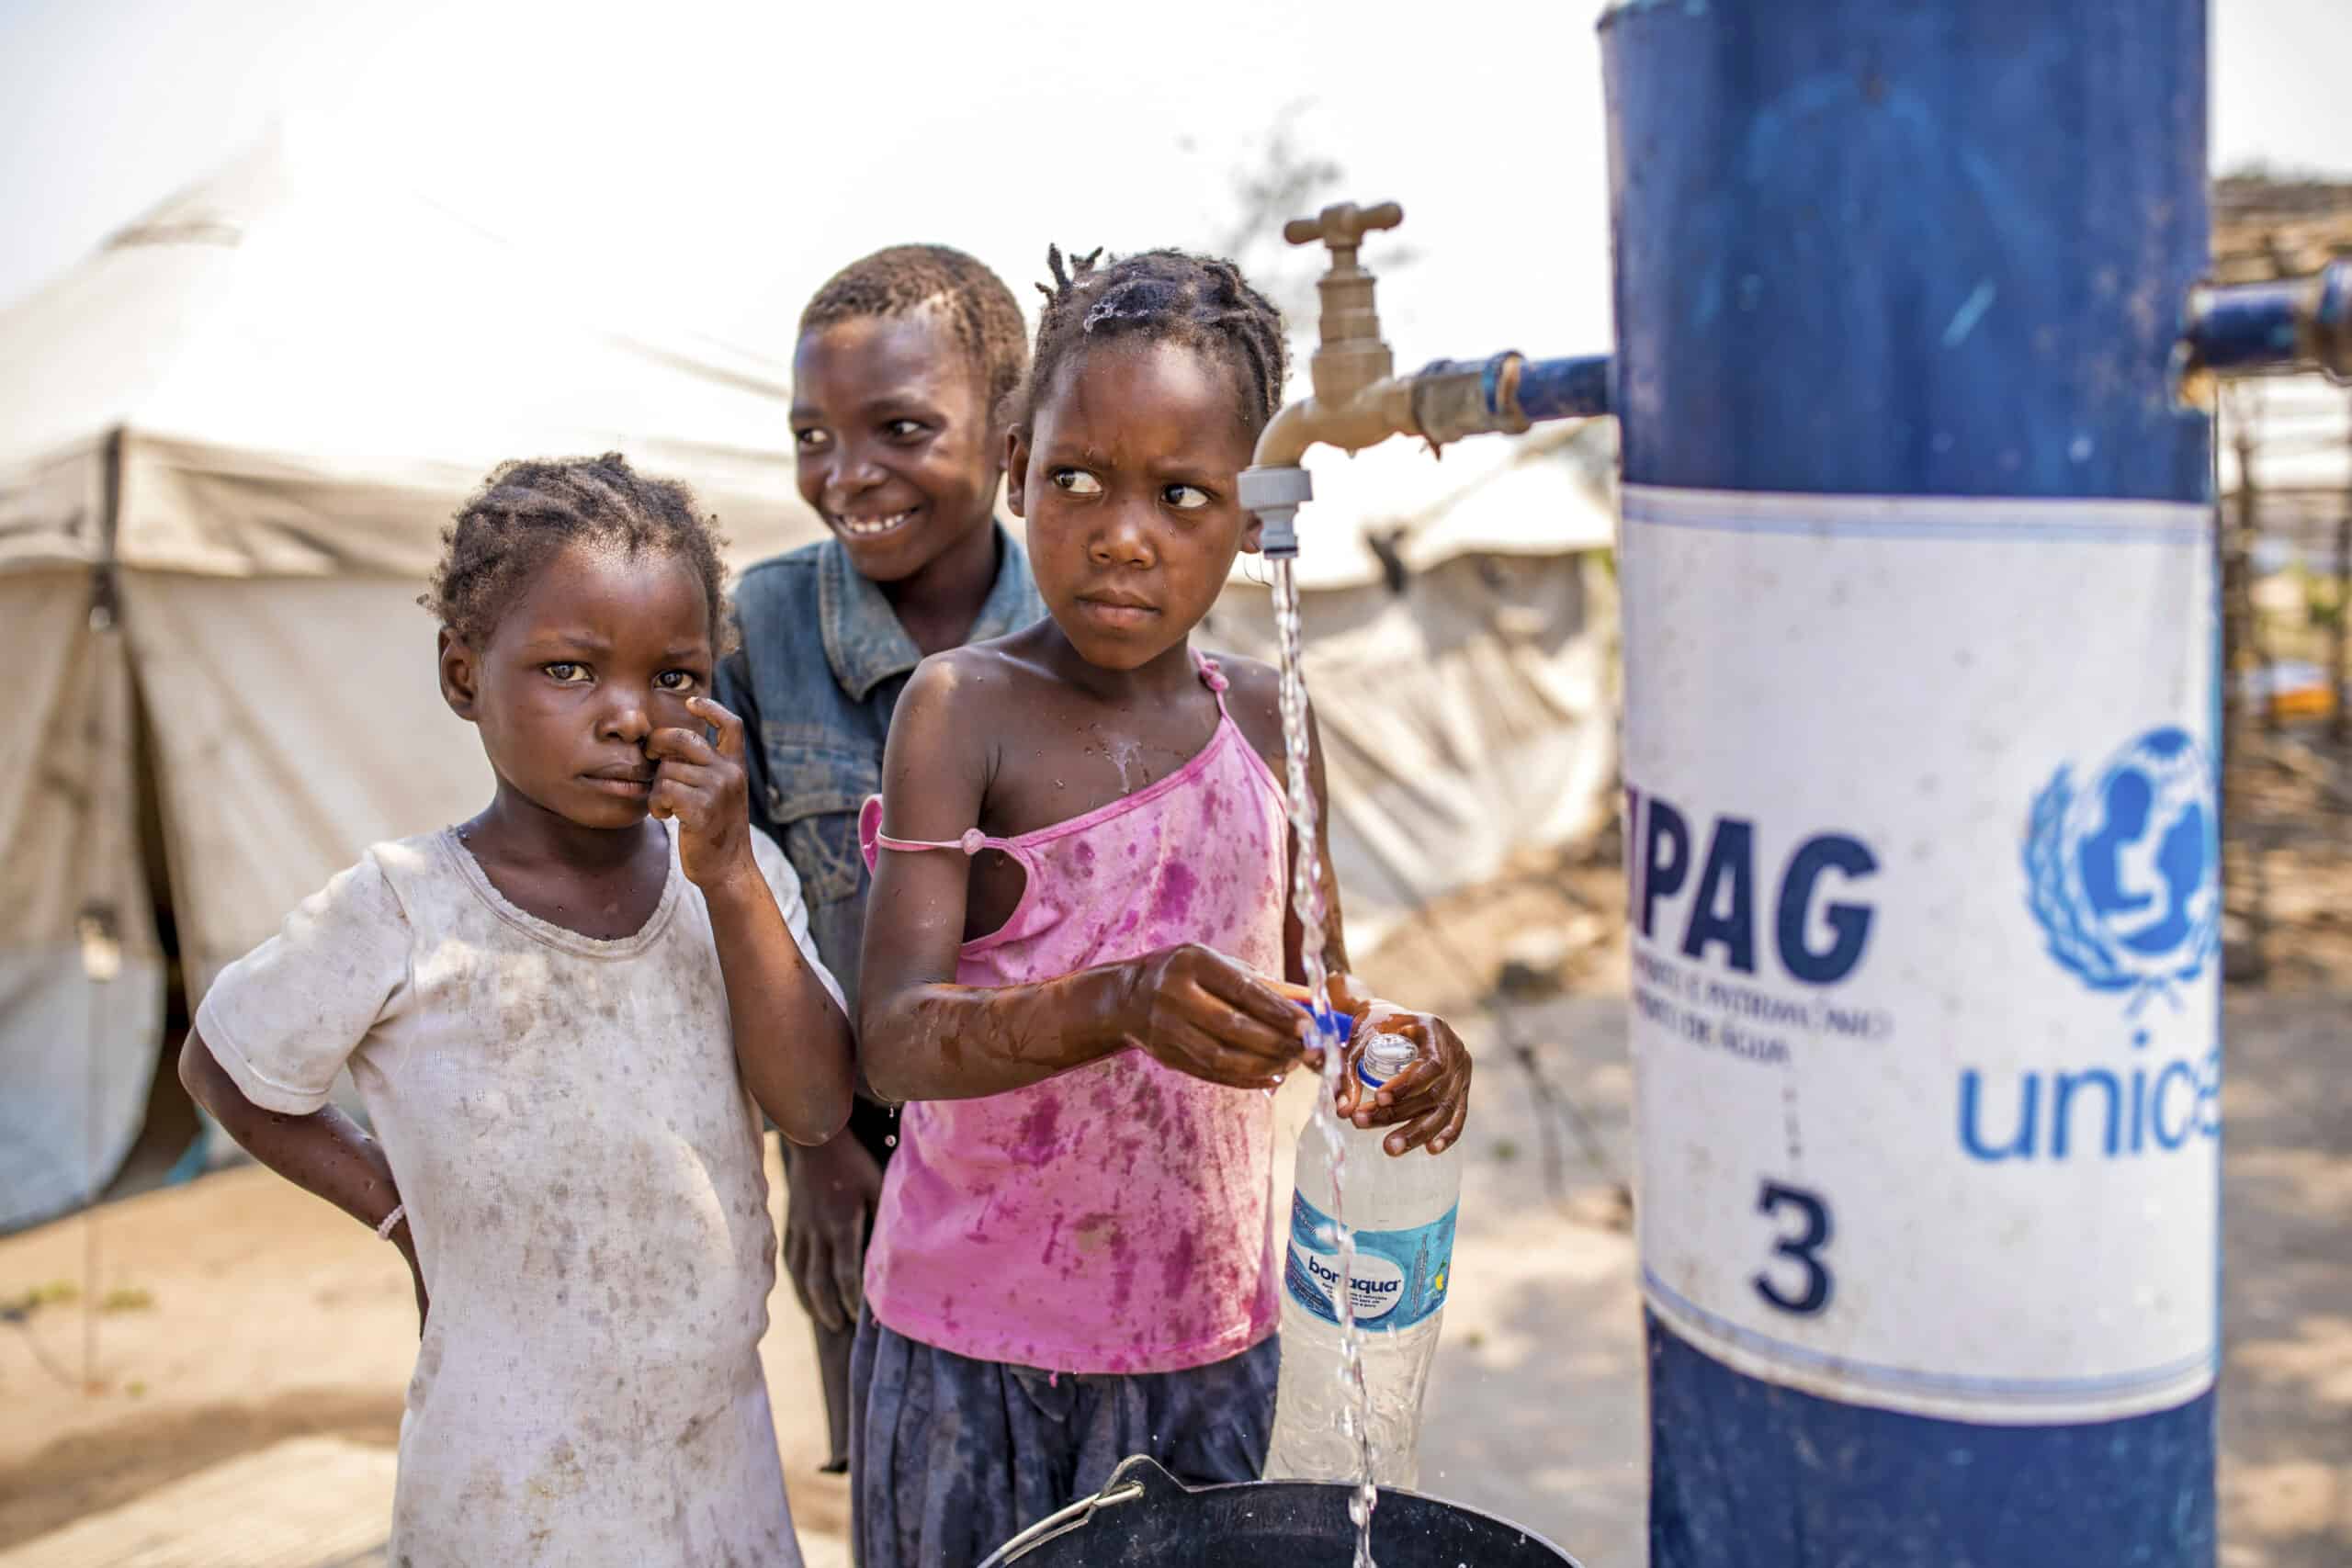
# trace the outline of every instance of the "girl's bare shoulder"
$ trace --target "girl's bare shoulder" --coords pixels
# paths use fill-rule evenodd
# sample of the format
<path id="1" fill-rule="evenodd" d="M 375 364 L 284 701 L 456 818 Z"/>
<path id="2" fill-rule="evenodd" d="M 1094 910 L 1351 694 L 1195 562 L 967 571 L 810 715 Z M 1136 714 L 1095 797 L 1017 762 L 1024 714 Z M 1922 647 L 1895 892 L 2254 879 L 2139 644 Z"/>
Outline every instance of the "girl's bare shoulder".
<path id="1" fill-rule="evenodd" d="M 1051 680 L 1024 644 L 1019 632 L 1004 637 L 963 645 L 925 657 L 917 666 L 903 699 L 997 705 L 1019 700 L 1023 694 Z"/>
<path id="2" fill-rule="evenodd" d="M 1019 635 L 956 647 L 928 656 L 918 664 L 893 712 L 892 734 L 906 730 L 935 738 L 933 746 L 951 737 L 985 749 L 988 739 L 1002 734 L 1007 725 L 1034 711 L 1040 696 L 1053 687 L 1054 682 Z"/>
<path id="3" fill-rule="evenodd" d="M 1226 710 L 1255 749 L 1279 768 L 1284 747 L 1280 711 L 1280 676 L 1276 667 L 1249 656 L 1211 651 L 1208 656 L 1227 681 Z"/>

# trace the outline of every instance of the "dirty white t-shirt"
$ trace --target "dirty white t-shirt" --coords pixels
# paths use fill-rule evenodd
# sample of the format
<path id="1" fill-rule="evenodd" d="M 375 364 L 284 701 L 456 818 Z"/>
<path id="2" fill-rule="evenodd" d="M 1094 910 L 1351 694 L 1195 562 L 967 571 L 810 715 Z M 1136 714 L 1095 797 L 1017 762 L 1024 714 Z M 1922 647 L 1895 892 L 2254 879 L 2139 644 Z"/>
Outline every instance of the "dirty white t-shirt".
<path id="1" fill-rule="evenodd" d="M 317 1111 L 347 1061 L 396 1179 L 432 1299 L 403 1417 L 390 1557 L 396 1568 L 799 1563 L 759 1357 L 775 1257 L 755 1109 L 738 1072 L 721 972 L 703 897 L 673 861 L 658 908 L 634 937 L 598 941 L 539 920 L 500 896 L 454 831 L 377 846 L 289 916 L 281 932 L 220 975 L 196 1020 L 216 1057 L 254 1104 L 294 1115 Z M 764 834 L 752 834 L 756 855 L 801 953 L 837 1000 L 840 989 L 816 959 L 796 874 Z"/>

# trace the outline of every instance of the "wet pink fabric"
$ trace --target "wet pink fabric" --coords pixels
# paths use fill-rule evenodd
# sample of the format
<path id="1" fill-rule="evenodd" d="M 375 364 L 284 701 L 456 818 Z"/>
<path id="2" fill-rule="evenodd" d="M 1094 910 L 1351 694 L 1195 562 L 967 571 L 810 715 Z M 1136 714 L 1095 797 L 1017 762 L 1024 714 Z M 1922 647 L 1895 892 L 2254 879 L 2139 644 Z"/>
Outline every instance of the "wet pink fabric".
<path id="1" fill-rule="evenodd" d="M 1246 1350 L 1273 1332 L 1278 1311 L 1271 1232 L 1272 1109 L 1269 1095 L 1204 1083 L 1130 1049 L 1034 1086 L 978 1100 L 913 1102 L 905 1109 L 901 1145 L 888 1167 L 866 1266 L 865 1298 L 879 1321 L 906 1337 L 971 1358 L 1072 1373 L 1162 1372 L 1204 1366 Z M 1273 976 L 1283 973 L 1286 828 L 1282 788 L 1223 707 L 1224 677 L 1202 659 L 1202 678 L 1218 696 L 1221 721 L 1210 742 L 1178 773 L 1087 815 L 1007 840 L 968 831 L 958 844 L 914 844 L 881 836 L 879 798 L 866 802 L 860 830 L 869 865 L 879 850 L 1001 850 L 1023 864 L 1028 886 L 1005 927 L 962 947 L 957 983 L 990 988 L 1042 980 L 1189 942 L 1212 947 Z"/>

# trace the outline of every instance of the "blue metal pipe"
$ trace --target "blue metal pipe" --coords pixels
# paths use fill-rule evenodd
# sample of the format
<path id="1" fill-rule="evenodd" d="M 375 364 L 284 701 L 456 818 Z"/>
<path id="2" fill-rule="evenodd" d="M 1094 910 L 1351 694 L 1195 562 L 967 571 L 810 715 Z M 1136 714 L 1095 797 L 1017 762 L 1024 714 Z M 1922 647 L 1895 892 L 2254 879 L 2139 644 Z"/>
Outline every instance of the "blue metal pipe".
<path id="1" fill-rule="evenodd" d="M 2352 376 L 2352 261 L 2338 260 L 2311 277 L 2222 287 L 2200 290 L 2191 302 L 2187 333 L 2189 369 L 2223 373 L 2318 367 L 2339 378 Z"/>
<path id="2" fill-rule="evenodd" d="M 2239 286 L 2213 290 L 2204 298 L 2188 333 L 2195 365 L 2218 372 L 2290 365 L 2294 361 L 2300 336 L 2300 308 L 2304 290 L 2301 279 Z"/>
<path id="3" fill-rule="evenodd" d="M 1563 418 L 1590 418 L 1611 412 L 1610 387 L 1612 361 L 1608 355 L 1529 360 L 1521 367 L 1517 388 L 1517 404 L 1530 421 L 1540 422 Z"/>

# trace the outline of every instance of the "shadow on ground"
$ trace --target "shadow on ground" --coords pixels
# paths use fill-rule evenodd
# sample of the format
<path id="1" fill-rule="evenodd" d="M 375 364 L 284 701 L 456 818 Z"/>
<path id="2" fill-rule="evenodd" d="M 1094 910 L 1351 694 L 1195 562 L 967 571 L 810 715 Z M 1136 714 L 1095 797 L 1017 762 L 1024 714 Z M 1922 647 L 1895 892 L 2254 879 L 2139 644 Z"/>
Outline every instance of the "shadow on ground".
<path id="1" fill-rule="evenodd" d="M 2222 1388 L 2222 1494 L 2224 1568 L 2340 1568 L 2352 1559 L 2352 1077 L 2343 1020 L 2352 1012 L 2352 998 L 2321 993 L 2233 998 L 2226 1014 L 2224 1121 L 2224 1360 Z"/>
<path id="2" fill-rule="evenodd" d="M 401 1396 L 377 1390 L 307 1389 L 287 1392 L 261 1404 L 223 1404 L 171 1413 L 164 1418 L 118 1424 L 61 1438 L 0 1474 L 0 1542 L 26 1541 L 92 1513 L 110 1508 L 239 1455 L 301 1436 L 330 1436 L 386 1447 L 397 1444 L 401 1409 Z"/>

